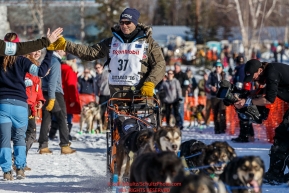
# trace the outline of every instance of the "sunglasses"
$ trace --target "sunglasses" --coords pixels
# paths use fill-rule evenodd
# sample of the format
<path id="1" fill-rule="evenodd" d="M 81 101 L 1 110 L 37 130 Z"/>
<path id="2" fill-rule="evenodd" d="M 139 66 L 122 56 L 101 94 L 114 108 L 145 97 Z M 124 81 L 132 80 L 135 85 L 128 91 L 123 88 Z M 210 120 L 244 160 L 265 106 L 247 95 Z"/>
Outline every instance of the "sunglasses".
<path id="1" fill-rule="evenodd" d="M 133 22 L 129 21 L 120 21 L 120 25 L 125 25 L 123 24 L 128 25 L 129 25 Z"/>

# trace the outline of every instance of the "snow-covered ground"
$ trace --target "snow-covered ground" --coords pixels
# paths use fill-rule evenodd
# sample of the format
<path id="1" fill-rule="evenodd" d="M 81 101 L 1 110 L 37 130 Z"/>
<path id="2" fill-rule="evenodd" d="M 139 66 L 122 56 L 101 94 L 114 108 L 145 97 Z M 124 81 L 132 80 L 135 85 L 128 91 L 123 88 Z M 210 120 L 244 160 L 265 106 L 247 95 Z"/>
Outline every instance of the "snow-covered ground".
<path id="1" fill-rule="evenodd" d="M 85 134 L 81 135 L 77 134 L 79 128 L 79 124 L 74 124 L 72 134 L 76 136 L 78 140 L 72 143 L 72 147 L 77 150 L 77 154 L 67 155 L 60 155 L 59 141 L 49 141 L 49 148 L 53 150 L 53 155 L 41 155 L 37 153 L 38 143 L 34 144 L 28 155 L 27 161 L 28 165 L 32 170 L 26 172 L 26 179 L 22 180 L 6 181 L 0 181 L 0 193 L 5 192 L 58 192 L 91 192 L 102 193 L 113 192 L 108 188 L 109 178 L 106 174 L 106 138 L 105 134 Z M 235 149 L 238 155 L 258 155 L 264 160 L 267 170 L 269 163 L 269 158 L 268 153 L 271 145 L 264 140 L 265 135 L 263 131 L 256 131 L 256 137 L 261 137 L 252 143 L 232 143 L 230 139 L 237 136 L 231 136 L 227 134 L 217 135 L 213 135 L 213 127 L 201 130 L 199 129 L 187 128 L 183 130 L 183 141 L 194 138 L 202 141 L 208 144 L 216 140 L 228 141 Z M 289 193 L 289 187 L 285 184 L 278 186 L 263 185 L 262 190 L 267 193 L 285 193 Z"/>

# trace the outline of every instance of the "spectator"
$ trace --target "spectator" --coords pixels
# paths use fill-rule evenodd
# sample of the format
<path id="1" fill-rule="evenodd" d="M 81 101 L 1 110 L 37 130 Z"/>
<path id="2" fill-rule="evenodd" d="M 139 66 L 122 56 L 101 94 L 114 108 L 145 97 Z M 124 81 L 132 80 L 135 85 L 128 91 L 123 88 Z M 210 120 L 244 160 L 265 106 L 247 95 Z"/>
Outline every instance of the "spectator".
<path id="1" fill-rule="evenodd" d="M 211 92 L 209 87 L 207 87 L 208 75 L 205 71 L 203 79 L 201 80 L 203 80 L 204 84 L 204 92 L 206 97 L 206 101 L 205 112 L 206 112 L 204 121 L 207 126 L 209 126 L 210 122 L 210 116 L 212 108 L 211 101 L 211 94 L 210 94 Z M 200 85 L 201 87 L 202 83 L 200 83 L 201 82 L 203 81 L 201 81 L 199 82 Z"/>
<path id="2" fill-rule="evenodd" d="M 66 57 L 66 61 L 62 61 L 61 66 L 62 87 L 63 88 L 65 104 L 66 104 L 67 118 L 67 124 L 69 132 L 69 140 L 75 140 L 75 137 L 72 137 L 70 133 L 73 125 L 72 124 L 73 114 L 79 114 L 81 113 L 81 109 L 79 95 L 77 88 L 77 65 L 76 60 L 77 62 L 77 57 L 71 54 L 67 54 Z"/>
<path id="3" fill-rule="evenodd" d="M 107 70 L 103 70 L 103 66 L 101 63 L 97 62 L 95 66 L 96 71 L 97 75 L 95 79 L 95 90 L 96 100 L 98 100 L 99 104 L 103 105 L 101 107 L 102 123 L 106 126 L 105 113 L 107 105 L 105 102 L 106 102 L 109 100 L 110 96 L 110 92 L 109 88 L 108 79 L 109 74 Z"/>
<path id="4" fill-rule="evenodd" d="M 173 109 L 174 116 L 176 120 L 176 126 L 180 127 L 181 128 L 183 127 L 179 111 L 180 101 L 184 100 L 183 99 L 180 85 L 179 81 L 175 78 L 174 77 L 174 72 L 171 70 L 170 70 L 167 72 L 168 76 L 167 80 L 163 81 L 162 86 L 161 84 L 161 89 L 163 89 L 166 94 L 164 100 L 166 112 L 166 122 L 168 126 L 170 122 L 170 116 Z"/>
<path id="5" fill-rule="evenodd" d="M 26 157 L 27 155 L 29 150 L 32 146 L 34 142 L 36 139 L 36 126 L 35 117 L 37 117 L 38 112 L 42 107 L 45 101 L 45 100 L 42 93 L 41 83 L 41 79 L 37 76 L 35 76 L 29 73 L 26 73 L 25 80 L 26 90 L 28 109 L 28 125 L 26 133 Z M 38 50 L 27 55 L 26 57 L 34 64 L 38 66 L 40 65 L 39 60 L 41 56 L 41 50 Z M 52 53 L 52 51 L 47 51 L 46 55 L 43 61 L 44 62 L 48 62 L 47 66 L 48 65 L 50 65 Z M 26 165 L 24 169 L 25 170 L 31 170 L 31 168 L 30 168 Z"/>
<path id="6" fill-rule="evenodd" d="M 253 59 L 248 61 L 245 65 L 245 76 L 244 83 L 250 83 L 254 81 L 257 81 L 260 88 L 265 86 L 265 93 L 255 98 L 249 99 L 241 99 L 237 101 L 234 105 L 238 109 L 249 106 L 253 105 L 264 106 L 269 104 L 273 104 L 277 96 L 281 100 L 288 103 L 289 101 L 289 93 L 287 88 L 289 87 L 289 81 L 288 73 L 289 67 L 287 64 L 277 63 L 269 63 L 263 62 L 262 64 L 259 60 Z M 265 174 L 263 179 L 263 183 L 274 185 L 278 185 L 283 183 L 287 183 L 289 179 L 288 173 L 284 175 L 285 170 L 288 166 L 289 144 L 288 140 L 289 136 L 289 121 L 289 110 L 287 109 L 283 116 L 283 121 L 276 127 L 275 132 L 274 141 L 269 151 L 270 161 L 268 170 Z"/>
<path id="7" fill-rule="evenodd" d="M 51 69 L 50 74 L 43 78 L 42 84 L 43 94 L 46 102 L 42 109 L 42 120 L 38 142 L 39 142 L 39 154 L 51 154 L 52 152 L 48 147 L 48 135 L 49 126 L 51 122 L 51 118 L 52 112 L 57 122 L 60 135 L 60 140 L 61 154 L 70 154 L 76 151 L 70 147 L 71 143 L 69 141 L 69 134 L 67 126 L 66 115 L 66 107 L 64 99 L 64 93 L 62 88 L 61 73 L 61 60 L 64 55 L 65 57 L 65 51 L 59 50 L 53 53 L 51 64 Z"/>
<path id="8" fill-rule="evenodd" d="M 186 71 L 187 76 L 189 80 L 188 96 L 194 96 L 194 92 L 198 85 L 196 80 L 191 69 L 187 68 Z"/>
<path id="9" fill-rule="evenodd" d="M 193 61 L 194 61 L 196 57 L 195 58 L 196 51 L 192 49 L 190 49 L 187 51 L 188 52 L 184 54 L 186 65 L 193 65 Z"/>
<path id="10" fill-rule="evenodd" d="M 61 64 L 61 70 L 62 86 L 64 94 L 64 98 L 66 107 L 67 117 L 66 115 L 67 121 L 67 125 L 69 132 L 69 140 L 71 141 L 77 139 L 74 137 L 72 137 L 70 133 L 72 128 L 73 124 L 72 125 L 73 114 L 79 114 L 81 113 L 81 109 L 79 95 L 77 88 L 77 65 L 76 61 L 77 57 L 71 54 L 66 54 L 66 60 L 62 61 Z M 50 129 L 48 139 L 53 140 L 57 138 L 56 135 L 58 128 L 59 130 L 57 120 L 54 114 L 52 113 L 51 127 Z"/>
<path id="11" fill-rule="evenodd" d="M 213 111 L 214 117 L 215 134 L 220 134 L 225 133 L 226 129 L 226 115 L 225 106 L 222 100 L 216 97 L 217 91 L 219 88 L 219 82 L 225 79 L 225 72 L 223 72 L 223 66 L 221 62 L 217 61 L 215 64 L 215 66 L 216 70 L 210 73 L 208 80 L 206 84 L 206 87 L 210 89 L 211 99 L 211 103 Z"/>
<path id="12" fill-rule="evenodd" d="M 94 93 L 94 78 L 91 73 L 89 69 L 87 68 L 85 68 L 83 73 L 78 79 L 78 83 L 79 93 L 84 94 L 89 94 L 93 95 Z"/>
<path id="13" fill-rule="evenodd" d="M 178 62 L 177 61 L 174 65 L 175 69 L 174 74 L 174 78 L 176 78 L 179 82 L 181 86 L 182 92 L 182 96 L 179 97 L 185 97 L 188 91 L 189 85 L 189 79 L 186 73 L 182 72 L 181 69 L 181 64 Z M 179 107 L 181 108 L 179 110 L 180 114 L 180 128 L 183 129 L 184 111 L 184 102 L 183 100 L 178 103 L 180 103 Z"/>
<path id="14" fill-rule="evenodd" d="M 234 138 L 230 139 L 234 142 L 250 142 L 254 141 L 254 131 L 252 123 L 250 123 L 250 120 L 247 120 L 239 119 L 240 127 L 240 132 L 238 137 L 236 138 Z M 235 86 L 237 82 L 242 83 L 243 83 L 245 76 L 245 68 L 244 57 L 240 55 L 236 57 L 236 67 L 234 71 L 235 72 L 234 75 L 233 82 Z"/>
<path id="15" fill-rule="evenodd" d="M 28 72 L 36 76 L 45 76 L 49 68 L 50 57 L 47 57 L 45 61 L 39 67 L 34 64 L 27 58 L 19 56 L 6 56 L 0 58 L 1 69 L 0 74 L 0 115 L 0 158 L 1 168 L 4 174 L 3 176 L 3 180 L 13 180 L 13 175 L 11 170 L 12 166 L 12 154 L 10 141 L 13 140 L 14 158 L 14 162 L 16 169 L 16 178 L 21 179 L 25 178 L 24 169 L 26 165 L 26 152 L 25 135 L 28 123 L 28 110 L 26 91 L 26 87 L 24 81 L 25 74 Z M 14 33 L 7 33 L 4 38 L 5 41 L 14 43 L 19 42 L 18 34 Z M 47 32 L 47 36 L 56 39 L 60 35 L 61 31 L 55 31 L 50 34 Z"/>
<path id="16" fill-rule="evenodd" d="M 204 72 L 203 77 L 200 81 L 199 79 L 198 86 L 198 91 L 199 89 L 198 94 L 198 96 L 203 96 L 201 97 L 206 96 L 205 85 L 208 78 L 208 76 L 206 72 Z"/>

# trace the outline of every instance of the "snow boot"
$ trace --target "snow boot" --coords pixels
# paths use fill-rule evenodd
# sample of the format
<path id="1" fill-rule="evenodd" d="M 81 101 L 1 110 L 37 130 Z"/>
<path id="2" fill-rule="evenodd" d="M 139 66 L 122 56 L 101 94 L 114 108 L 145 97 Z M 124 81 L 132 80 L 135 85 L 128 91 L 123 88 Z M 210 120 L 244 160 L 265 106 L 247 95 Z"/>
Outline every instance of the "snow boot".
<path id="1" fill-rule="evenodd" d="M 284 174 L 284 173 L 286 166 L 285 164 L 288 158 L 287 152 L 283 150 L 287 149 L 287 145 L 282 143 L 278 144 L 276 138 L 274 142 L 274 143 L 271 147 L 269 155 L 270 157 L 270 165 L 268 171 L 265 173 L 263 181 L 265 184 L 278 185 L 282 183 L 285 183 Z"/>
<path id="2" fill-rule="evenodd" d="M 13 180 L 13 176 L 12 171 L 13 170 L 6 172 L 4 172 L 3 176 L 3 180 L 6 181 L 12 181 Z"/>
<path id="3" fill-rule="evenodd" d="M 70 148 L 71 143 L 67 144 L 66 146 L 62 146 L 61 149 L 61 154 L 71 154 L 76 152 L 76 150 L 71 148 L 71 146 Z"/>
<path id="4" fill-rule="evenodd" d="M 232 142 L 243 143 L 249 142 L 248 133 L 248 132 L 250 125 L 248 121 L 244 121 L 240 120 L 240 132 L 238 137 L 236 138 L 231 139 Z"/>
<path id="5" fill-rule="evenodd" d="M 52 154 L 52 151 L 47 147 L 45 148 L 40 149 L 39 154 Z"/>
<path id="6" fill-rule="evenodd" d="M 24 179 L 25 178 L 24 169 L 16 169 L 16 178 L 19 179 Z"/>
<path id="7" fill-rule="evenodd" d="M 27 166 L 25 166 L 24 169 L 26 171 L 31 171 L 31 168 Z"/>
<path id="8" fill-rule="evenodd" d="M 248 138 L 243 138 L 239 136 L 240 137 L 234 138 L 232 138 L 231 141 L 233 142 L 240 143 L 244 143 L 249 142 Z"/>
<path id="9" fill-rule="evenodd" d="M 71 141 L 76 140 L 76 137 L 72 137 L 70 133 L 73 125 L 70 123 L 68 123 L 67 126 L 68 126 L 69 134 L 69 140 Z"/>

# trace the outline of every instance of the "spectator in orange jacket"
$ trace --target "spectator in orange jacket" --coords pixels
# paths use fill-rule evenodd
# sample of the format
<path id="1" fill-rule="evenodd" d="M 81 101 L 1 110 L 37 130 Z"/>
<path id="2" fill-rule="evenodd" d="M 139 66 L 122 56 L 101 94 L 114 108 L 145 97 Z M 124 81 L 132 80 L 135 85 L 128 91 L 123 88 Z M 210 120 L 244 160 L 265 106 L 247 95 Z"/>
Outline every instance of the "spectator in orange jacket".
<path id="1" fill-rule="evenodd" d="M 26 133 L 26 157 L 28 153 L 28 151 L 32 146 L 34 142 L 36 139 L 36 126 L 35 119 L 38 115 L 38 110 L 41 109 L 45 101 L 45 100 L 42 93 L 41 85 L 41 81 L 40 77 L 32 75 L 33 74 L 27 73 L 26 72 L 25 79 L 26 90 L 28 109 L 29 113 L 28 114 L 29 118 L 28 121 L 28 125 Z M 26 57 L 34 64 L 38 66 L 40 65 L 39 60 L 41 56 L 41 50 L 38 50 L 27 55 Z M 51 57 L 52 53 L 52 51 L 47 51 L 46 57 Z M 25 170 L 31 170 L 31 168 L 30 168 L 26 165 L 24 169 Z"/>

